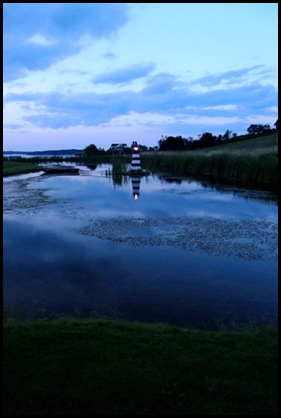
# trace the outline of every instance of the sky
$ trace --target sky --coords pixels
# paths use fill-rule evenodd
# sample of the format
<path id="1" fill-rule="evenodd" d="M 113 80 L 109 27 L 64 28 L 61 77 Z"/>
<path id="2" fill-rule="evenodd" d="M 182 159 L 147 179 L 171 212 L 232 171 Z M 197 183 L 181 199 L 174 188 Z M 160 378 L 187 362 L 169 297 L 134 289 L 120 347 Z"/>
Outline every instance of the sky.
<path id="1" fill-rule="evenodd" d="M 114 143 L 126 143 L 129 147 L 133 141 L 149 147 L 157 146 L 160 140 L 168 136 L 198 139 L 201 134 L 209 132 L 215 135 L 223 134 L 228 130 L 238 135 L 247 133 L 247 128 L 252 124 L 269 124 L 272 129 L 278 117 L 277 51 L 278 19 L 278 3 L 3 3 L 3 151 L 33 151 L 67 149 L 83 149 L 92 143 L 105 151 Z"/>

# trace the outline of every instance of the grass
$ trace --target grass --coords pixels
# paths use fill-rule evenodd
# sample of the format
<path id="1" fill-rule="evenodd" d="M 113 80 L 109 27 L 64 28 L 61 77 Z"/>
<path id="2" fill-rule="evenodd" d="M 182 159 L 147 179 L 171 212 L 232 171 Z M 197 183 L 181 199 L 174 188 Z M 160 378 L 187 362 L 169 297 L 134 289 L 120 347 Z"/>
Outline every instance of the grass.
<path id="1" fill-rule="evenodd" d="M 95 319 L 57 319 L 49 321 L 39 320 L 4 323 L 4 415 L 171 415 L 277 415 L 277 329 L 268 328 L 211 332 L 160 324 L 143 324 L 117 320 Z"/>
<path id="2" fill-rule="evenodd" d="M 110 173 L 114 176 L 115 175 L 123 175 L 134 176 L 132 175 L 139 176 L 144 176 L 149 174 L 149 172 L 141 168 L 133 170 L 131 168 L 131 164 L 128 164 L 127 160 L 119 158 L 113 158 L 112 161 L 112 170 L 108 172 Z"/>
<path id="3" fill-rule="evenodd" d="M 142 153 L 142 160 L 147 168 L 152 170 L 163 171 L 179 175 L 194 176 L 203 176 L 220 181 L 234 183 L 246 186 L 276 190 L 278 187 L 278 134 L 275 133 L 268 136 L 236 141 L 204 149 L 193 151 L 146 153 Z"/>
<path id="4" fill-rule="evenodd" d="M 13 175 L 22 174 L 41 171 L 42 169 L 38 164 L 27 161 L 17 162 L 10 160 L 5 160 L 4 158 L 3 163 L 3 176 Z"/>

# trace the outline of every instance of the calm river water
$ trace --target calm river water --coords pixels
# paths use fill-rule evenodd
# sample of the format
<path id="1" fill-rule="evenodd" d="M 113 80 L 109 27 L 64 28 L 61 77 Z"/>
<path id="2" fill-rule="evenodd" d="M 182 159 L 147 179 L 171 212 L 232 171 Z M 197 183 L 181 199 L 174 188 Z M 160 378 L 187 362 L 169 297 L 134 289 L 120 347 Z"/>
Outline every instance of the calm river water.
<path id="1" fill-rule="evenodd" d="M 114 179 L 108 173 L 111 165 L 100 165 L 95 168 L 80 167 L 80 175 L 46 175 L 41 173 L 4 178 L 3 184 L 4 198 L 4 308 L 16 314 L 30 315 L 39 318 L 50 318 L 66 315 L 82 317 L 99 315 L 151 322 L 162 322 L 208 329 L 256 324 L 277 324 L 277 300 L 278 278 L 277 243 L 278 217 L 277 199 L 270 193 L 202 183 L 191 179 L 183 179 L 150 174 L 132 183 L 131 178 Z"/>

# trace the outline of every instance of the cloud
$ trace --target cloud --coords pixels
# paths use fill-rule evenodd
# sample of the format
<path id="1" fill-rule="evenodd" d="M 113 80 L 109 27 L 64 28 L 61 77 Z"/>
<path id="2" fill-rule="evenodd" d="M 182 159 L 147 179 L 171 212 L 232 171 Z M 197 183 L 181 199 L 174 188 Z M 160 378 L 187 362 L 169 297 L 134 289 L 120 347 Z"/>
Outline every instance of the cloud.
<path id="1" fill-rule="evenodd" d="M 270 80 L 275 73 L 272 69 L 268 68 L 263 65 L 258 65 L 252 67 L 242 68 L 235 70 L 208 75 L 197 79 L 192 81 L 193 89 L 195 91 L 201 91 L 218 90 L 222 89 L 227 90 L 231 90 L 236 87 L 243 85 L 248 85 L 253 83 L 254 81 L 259 80 L 259 84 L 261 84 L 262 80 Z"/>
<path id="2" fill-rule="evenodd" d="M 143 78 L 147 76 L 155 69 L 155 66 L 152 62 L 147 64 L 138 64 L 131 66 L 127 68 L 115 69 L 106 73 L 101 74 L 95 77 L 92 81 L 97 84 L 101 83 L 118 84 L 126 84 L 138 79 Z"/>
<path id="3" fill-rule="evenodd" d="M 267 22 L 262 11 L 258 13 L 259 20 L 251 18 L 257 11 L 257 7 L 250 5 L 246 11 L 243 5 L 232 8 L 232 21 L 236 15 L 240 23 L 238 32 L 229 31 L 224 17 L 229 5 L 212 7 L 204 26 L 197 5 L 191 4 L 160 6 L 155 3 L 4 3 L 4 41 L 3 45 L 4 69 L 4 134 L 6 143 L 25 136 L 28 145 L 30 133 L 41 142 L 56 137 L 59 141 L 62 135 L 84 143 L 83 135 L 87 135 L 87 140 L 112 141 L 112 132 L 120 138 L 116 142 L 135 135 L 136 129 L 139 136 L 157 140 L 162 134 L 188 136 L 204 132 L 223 133 L 227 129 L 244 134 L 248 126 L 253 122 L 274 124 L 278 116 L 277 67 L 277 19 L 276 9 L 271 12 Z M 256 21 L 264 22 L 262 35 Z M 210 27 L 207 38 L 201 27 Z M 210 24 L 217 20 L 223 21 L 223 25 Z M 193 16 L 187 25 L 186 16 Z M 264 3 L 263 10 L 268 11 L 268 5 Z"/>
<path id="4" fill-rule="evenodd" d="M 4 81 L 10 81 L 24 76 L 28 70 L 43 70 L 57 61 L 80 51 L 82 37 L 88 37 L 95 39 L 102 39 L 114 35 L 128 20 L 129 5 L 124 3 L 11 3 L 5 3 L 4 8 L 4 43 L 3 47 L 4 69 Z"/>
<path id="5" fill-rule="evenodd" d="M 148 80 L 147 85 L 143 91 L 144 96 L 145 95 L 161 95 L 164 93 L 168 93 L 166 92 L 171 91 L 175 88 L 177 88 L 182 85 L 180 83 L 174 75 L 167 73 L 158 73 L 153 77 Z"/>
<path id="6" fill-rule="evenodd" d="M 48 46 L 56 44 L 56 42 L 57 41 L 48 39 L 39 33 L 37 33 L 28 39 L 27 42 L 31 43 L 32 44 L 44 46 Z"/>
<path id="7" fill-rule="evenodd" d="M 227 91 L 223 88 L 200 93 L 191 91 L 174 77 L 167 74 L 159 74 L 147 80 L 147 86 L 138 92 L 128 90 L 109 93 L 80 92 L 76 93 L 69 90 L 65 92 L 54 91 L 43 94 L 29 92 L 20 94 L 10 93 L 5 96 L 5 104 L 12 103 L 17 103 L 23 110 L 23 121 L 40 127 L 65 128 L 72 126 L 97 126 L 101 124 L 109 123 L 114 119 L 134 114 L 166 115 L 166 120 L 173 116 L 174 123 L 190 120 L 197 121 L 208 120 L 211 124 L 211 118 L 215 121 L 225 116 L 229 121 L 235 121 L 255 112 L 272 115 L 272 106 L 277 100 L 277 90 L 271 86 L 262 86 L 258 84 L 236 87 Z M 24 112 L 29 102 L 28 112 Z"/>

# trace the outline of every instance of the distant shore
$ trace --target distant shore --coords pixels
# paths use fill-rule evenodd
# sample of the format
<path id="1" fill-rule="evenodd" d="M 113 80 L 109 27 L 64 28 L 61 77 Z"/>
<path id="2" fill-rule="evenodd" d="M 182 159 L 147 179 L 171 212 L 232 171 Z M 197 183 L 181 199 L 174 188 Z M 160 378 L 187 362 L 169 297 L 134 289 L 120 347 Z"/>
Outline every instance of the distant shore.
<path id="1" fill-rule="evenodd" d="M 194 151 L 145 152 L 141 154 L 141 159 L 142 167 L 151 171 L 158 172 L 164 172 L 182 176 L 194 176 L 211 179 L 220 182 L 234 184 L 238 186 L 247 187 L 277 192 L 278 188 L 278 132 L 273 134 L 256 138 L 247 139 Z M 98 163 L 114 161 L 112 156 L 86 156 L 78 155 L 70 157 L 56 156 L 46 158 L 38 155 L 31 158 L 11 158 L 4 157 L 3 166 L 3 175 L 14 175 L 24 173 L 40 171 L 39 162 L 60 162 L 67 161 L 81 163 L 89 163 L 93 162 Z M 121 161 L 130 162 L 130 156 L 125 155 L 118 157 Z"/>

